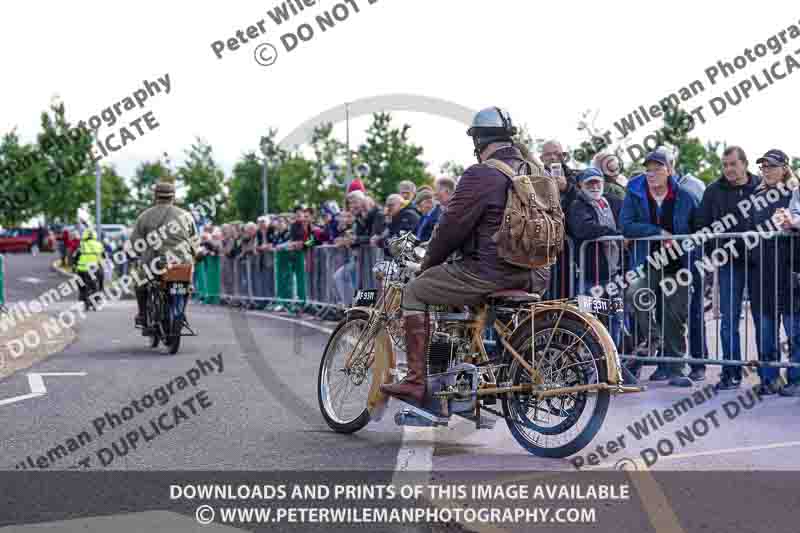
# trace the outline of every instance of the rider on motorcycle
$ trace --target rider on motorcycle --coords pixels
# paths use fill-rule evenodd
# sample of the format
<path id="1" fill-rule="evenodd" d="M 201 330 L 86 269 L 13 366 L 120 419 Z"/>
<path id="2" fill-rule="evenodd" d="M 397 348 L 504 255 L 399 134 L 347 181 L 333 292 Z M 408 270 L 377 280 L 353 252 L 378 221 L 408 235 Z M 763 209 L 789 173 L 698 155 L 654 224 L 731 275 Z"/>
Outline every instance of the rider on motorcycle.
<path id="1" fill-rule="evenodd" d="M 384 393 L 423 404 L 426 386 L 426 363 L 429 329 L 427 305 L 461 306 L 482 304 L 490 293 L 514 289 L 543 291 L 549 276 L 549 269 L 530 270 L 509 265 L 498 257 L 496 245 L 492 237 L 500 228 L 505 208 L 510 180 L 499 171 L 482 163 L 490 159 L 499 159 L 521 173 L 531 173 L 536 162 L 526 161 L 512 139 L 516 131 L 508 113 L 495 107 L 478 112 L 466 134 L 472 138 L 478 163 L 467 169 L 459 181 L 456 190 L 434 232 L 418 277 L 405 286 L 403 293 L 403 309 L 406 338 L 408 373 L 401 383 L 380 386 Z M 453 263 L 446 263 L 447 258 L 455 251 L 461 251 L 464 260 Z"/>
<path id="2" fill-rule="evenodd" d="M 147 246 L 139 255 L 140 265 L 150 265 L 157 257 L 169 262 L 177 262 L 183 264 L 194 264 L 194 258 L 198 253 L 199 237 L 194 218 L 191 213 L 174 205 L 175 193 L 174 183 L 167 181 L 159 181 L 155 187 L 155 205 L 144 211 L 137 219 L 128 244 L 136 249 L 137 243 L 143 242 Z M 135 325 L 145 327 L 145 311 L 147 299 L 147 286 L 137 286 L 136 291 L 138 313 L 135 318 Z"/>

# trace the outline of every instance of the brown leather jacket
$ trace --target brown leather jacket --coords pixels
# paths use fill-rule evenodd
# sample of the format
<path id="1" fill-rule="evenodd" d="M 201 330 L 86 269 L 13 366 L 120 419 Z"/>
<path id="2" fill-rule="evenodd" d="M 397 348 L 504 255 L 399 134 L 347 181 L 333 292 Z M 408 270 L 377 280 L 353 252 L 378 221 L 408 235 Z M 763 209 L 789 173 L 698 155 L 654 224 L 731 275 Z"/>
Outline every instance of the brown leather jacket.
<path id="1" fill-rule="evenodd" d="M 499 171 L 483 164 L 476 164 L 467 169 L 459 181 L 456 190 L 439 222 L 428 248 L 423 269 L 441 264 L 454 252 L 459 251 L 463 254 L 464 267 L 479 278 L 495 283 L 502 289 L 530 289 L 531 270 L 518 268 L 505 263 L 498 258 L 496 245 L 491 238 L 499 230 L 506 203 L 507 190 L 511 181 Z M 498 149 L 491 157 L 503 161 L 518 171 L 526 164 L 517 148 L 511 146 Z"/>

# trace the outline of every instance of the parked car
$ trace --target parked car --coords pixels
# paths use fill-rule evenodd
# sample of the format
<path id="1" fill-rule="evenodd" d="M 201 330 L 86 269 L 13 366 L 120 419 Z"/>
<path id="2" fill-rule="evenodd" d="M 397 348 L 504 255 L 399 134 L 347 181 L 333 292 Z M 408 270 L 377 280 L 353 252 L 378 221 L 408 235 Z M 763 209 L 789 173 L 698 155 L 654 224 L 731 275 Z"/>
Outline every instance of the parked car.
<path id="1" fill-rule="evenodd" d="M 46 229 L 34 228 L 8 228 L 0 234 L 0 252 L 29 252 L 37 245 L 40 230 L 45 232 L 42 251 L 54 251 L 56 240 L 55 235 L 50 231 Z"/>
<path id="2" fill-rule="evenodd" d="M 108 238 L 114 241 L 118 241 L 121 237 L 123 233 L 126 229 L 126 225 L 116 224 L 101 224 L 102 232 L 104 238 Z"/>

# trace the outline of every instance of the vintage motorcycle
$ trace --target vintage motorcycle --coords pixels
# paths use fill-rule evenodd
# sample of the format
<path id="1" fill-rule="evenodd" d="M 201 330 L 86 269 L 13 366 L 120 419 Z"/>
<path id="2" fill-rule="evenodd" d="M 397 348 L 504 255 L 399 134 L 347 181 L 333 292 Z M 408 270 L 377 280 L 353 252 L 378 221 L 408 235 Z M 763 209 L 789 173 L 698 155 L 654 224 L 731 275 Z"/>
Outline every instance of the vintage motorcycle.
<path id="1" fill-rule="evenodd" d="M 644 388 L 623 385 L 619 355 L 610 335 L 596 315 L 622 312 L 622 302 L 580 296 L 576 298 L 542 302 L 539 295 L 520 291 L 502 291 L 489 295 L 480 308 L 430 309 L 431 326 L 428 344 L 426 397 L 423 406 L 401 401 L 403 407 L 394 417 L 398 425 L 435 427 L 447 426 L 453 415 L 474 421 L 477 429 L 490 429 L 495 423 L 483 411 L 504 419 L 514 439 L 532 455 L 559 459 L 576 453 L 590 443 L 603 424 L 612 394 L 641 392 Z M 389 398 L 380 391 L 380 385 L 402 377 L 396 366 L 395 348 L 403 350 L 405 341 L 401 308 L 402 289 L 418 272 L 426 250 L 410 233 L 389 241 L 392 259 L 375 265 L 374 272 L 383 289 L 358 291 L 355 302 L 330 336 L 319 367 L 318 398 L 321 411 L 328 425 L 337 432 L 352 433 L 383 416 Z M 492 328 L 498 338 L 494 352 L 488 351 L 484 333 Z"/>

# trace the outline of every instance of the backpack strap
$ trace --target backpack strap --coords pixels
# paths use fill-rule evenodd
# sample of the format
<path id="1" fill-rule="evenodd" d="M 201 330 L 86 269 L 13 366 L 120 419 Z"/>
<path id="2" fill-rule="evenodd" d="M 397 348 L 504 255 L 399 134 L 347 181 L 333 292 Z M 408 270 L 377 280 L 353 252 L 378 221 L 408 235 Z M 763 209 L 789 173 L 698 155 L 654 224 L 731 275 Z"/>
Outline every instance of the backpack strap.
<path id="1" fill-rule="evenodd" d="M 504 162 L 496 159 L 490 159 L 484 162 L 487 166 L 494 168 L 499 171 L 505 175 L 509 178 L 515 178 L 519 173 L 515 172 L 511 166 Z"/>

